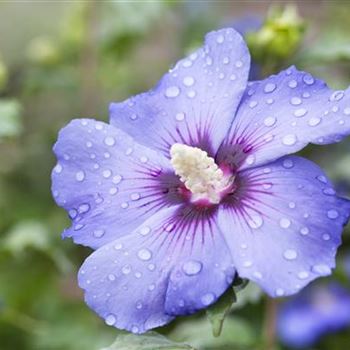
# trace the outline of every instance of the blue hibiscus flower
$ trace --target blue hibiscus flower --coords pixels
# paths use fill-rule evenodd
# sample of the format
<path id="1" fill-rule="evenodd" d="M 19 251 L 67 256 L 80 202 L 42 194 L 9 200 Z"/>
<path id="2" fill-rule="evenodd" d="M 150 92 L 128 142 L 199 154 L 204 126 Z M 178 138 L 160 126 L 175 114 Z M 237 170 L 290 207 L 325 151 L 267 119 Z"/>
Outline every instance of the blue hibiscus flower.
<path id="1" fill-rule="evenodd" d="M 337 196 L 330 182 L 319 167 L 306 159 L 287 155 L 301 149 L 309 143 L 322 144 L 337 142 L 350 133 L 350 104 L 349 91 L 331 91 L 324 83 L 293 67 L 265 80 L 248 83 L 250 60 L 248 49 L 241 36 L 232 28 L 207 34 L 204 46 L 176 64 L 152 90 L 110 106 L 110 124 L 90 119 L 74 120 L 61 130 L 54 149 L 58 162 L 52 173 L 52 190 L 57 203 L 67 210 L 72 220 L 72 226 L 63 232 L 63 237 L 72 237 L 75 242 L 95 249 L 79 270 L 79 285 L 84 289 L 86 303 L 111 325 L 137 333 L 166 324 L 178 315 L 190 314 L 215 302 L 231 284 L 236 274 L 256 282 L 270 295 L 275 297 L 293 294 L 317 277 L 330 274 L 343 227 L 349 218 L 350 202 Z"/>
<path id="2" fill-rule="evenodd" d="M 334 282 L 326 285 L 314 285 L 304 290 L 294 298 L 283 304 L 280 310 L 278 320 L 278 330 L 279 336 L 284 343 L 295 348 L 307 348 L 317 342 L 321 336 L 341 330 L 350 325 L 350 292 L 346 289 L 337 283 Z"/>

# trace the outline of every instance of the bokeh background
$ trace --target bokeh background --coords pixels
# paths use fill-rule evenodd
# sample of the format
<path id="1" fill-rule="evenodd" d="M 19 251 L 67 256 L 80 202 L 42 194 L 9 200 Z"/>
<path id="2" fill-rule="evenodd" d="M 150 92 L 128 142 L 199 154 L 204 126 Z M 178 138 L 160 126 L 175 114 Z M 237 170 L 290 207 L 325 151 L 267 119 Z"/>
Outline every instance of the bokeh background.
<path id="1" fill-rule="evenodd" d="M 150 89 L 173 63 L 200 46 L 205 32 L 227 26 L 235 27 L 246 36 L 255 63 L 250 79 L 260 79 L 292 64 L 325 80 L 335 89 L 343 89 L 350 85 L 350 2 L 346 0 L 280 2 L 274 1 L 0 1 L 0 350 L 99 350 L 112 344 L 119 332 L 103 323 L 84 303 L 82 293 L 77 287 L 76 274 L 81 263 L 90 252 L 87 248 L 76 246 L 70 240 L 62 241 L 59 234 L 70 224 L 65 212 L 55 205 L 50 192 L 50 173 L 55 161 L 51 148 L 60 128 L 74 117 L 91 117 L 108 121 L 108 102 L 122 100 L 131 95 Z M 221 337 L 214 338 L 204 312 L 178 320 L 160 331 L 170 339 L 188 343 L 197 349 L 207 350 L 270 349 L 288 349 L 293 348 L 345 350 L 350 347 L 350 304 L 344 302 L 350 299 L 350 265 L 346 258 L 350 250 L 349 232 L 345 231 L 338 257 L 338 266 L 333 276 L 315 284 L 322 291 L 306 301 L 295 299 L 293 309 L 296 313 L 300 304 L 302 312 L 293 316 L 298 322 L 289 321 L 285 299 L 271 303 L 252 283 L 237 295 L 239 300 L 225 322 Z M 350 194 L 350 139 L 339 144 L 325 147 L 309 147 L 302 153 L 324 167 L 343 195 Z M 329 292 L 328 286 L 334 283 L 342 288 L 342 294 Z M 112 349 L 140 349 L 126 343 Z M 325 320 L 323 325 L 305 328 L 318 319 Z M 339 310 L 346 310 L 349 317 L 338 318 Z M 321 317 L 315 316 L 317 308 L 321 309 Z M 307 329 L 306 335 L 298 328 Z M 181 349 L 172 345 L 168 349 Z M 309 317 L 305 327 L 304 318 Z"/>

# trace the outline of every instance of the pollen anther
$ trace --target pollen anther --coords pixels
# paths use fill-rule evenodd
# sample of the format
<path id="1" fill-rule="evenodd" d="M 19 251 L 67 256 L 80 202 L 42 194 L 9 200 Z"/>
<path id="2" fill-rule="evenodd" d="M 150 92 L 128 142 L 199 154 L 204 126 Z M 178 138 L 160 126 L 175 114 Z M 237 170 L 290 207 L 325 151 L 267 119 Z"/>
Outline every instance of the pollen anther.
<path id="1" fill-rule="evenodd" d="M 217 165 L 212 157 L 209 157 L 207 153 L 199 148 L 177 143 L 172 145 L 170 151 L 171 159 L 171 163 L 175 171 L 175 174 L 179 176 L 181 180 L 189 191 L 191 191 L 193 200 L 206 199 L 215 204 L 219 203 L 221 198 L 220 193 L 228 186 L 228 181 L 223 172 Z"/>

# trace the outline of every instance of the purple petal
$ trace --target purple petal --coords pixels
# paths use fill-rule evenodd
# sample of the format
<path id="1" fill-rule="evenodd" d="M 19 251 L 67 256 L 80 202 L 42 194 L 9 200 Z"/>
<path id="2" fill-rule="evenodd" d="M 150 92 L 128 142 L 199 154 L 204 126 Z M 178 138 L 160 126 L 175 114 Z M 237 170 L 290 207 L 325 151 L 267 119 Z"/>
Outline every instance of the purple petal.
<path id="1" fill-rule="evenodd" d="M 240 35 L 232 29 L 225 29 L 207 34 L 204 47 L 199 49 L 188 57 L 178 62 L 175 67 L 166 74 L 152 91 L 135 96 L 121 103 L 113 103 L 110 107 L 110 119 L 112 124 L 124 130 L 134 137 L 138 142 L 147 146 L 161 151 L 167 156 L 171 145 L 177 142 L 200 147 L 210 152 L 215 151 L 224 138 L 231 123 L 246 86 L 250 63 L 250 57 L 245 43 Z"/>
<path id="2" fill-rule="evenodd" d="M 265 166 L 247 170 L 239 174 L 236 180 L 239 186 L 236 195 L 226 201 L 219 212 L 218 220 L 232 251 L 234 264 L 240 276 L 255 281 L 271 296 L 278 296 L 289 295 L 297 292 L 304 286 L 317 277 L 329 275 L 335 264 L 335 254 L 341 240 L 342 227 L 348 222 L 350 210 L 350 202 L 336 196 L 332 185 L 318 166 L 303 158 L 287 156 Z"/>
<path id="3" fill-rule="evenodd" d="M 277 159 L 281 156 L 297 152 L 309 143 L 320 144 L 326 144 L 338 142 L 350 133 L 350 90 L 342 91 L 334 91 L 328 88 L 325 83 L 314 78 L 308 73 L 298 71 L 295 66 L 267 79 L 250 84 L 243 98 L 228 138 L 223 149 L 227 152 L 232 149 L 231 153 L 238 148 L 245 155 L 240 161 L 241 169 L 259 165 Z M 242 164 L 244 157 L 247 161 Z"/>
<path id="4" fill-rule="evenodd" d="M 295 297 L 282 304 L 279 311 L 278 324 L 278 332 L 280 337 L 284 343 L 292 347 L 303 348 L 313 345 L 322 335 L 343 329 L 350 324 L 350 292 L 337 284 L 333 283 L 328 285 L 315 285 L 306 289 Z"/>
<path id="5" fill-rule="evenodd" d="M 180 237 L 183 236 L 181 244 L 181 256 L 177 264 L 171 272 L 169 284 L 166 297 L 166 313 L 174 315 L 186 315 L 207 307 L 216 301 L 232 283 L 235 273 L 231 255 L 226 243 L 224 237 L 216 223 L 216 217 L 215 213 L 206 215 L 204 211 L 203 213 L 199 215 L 198 221 L 194 220 L 187 231 L 185 227 L 176 232 Z M 191 241 L 186 240 L 186 236 L 192 238 Z"/>
<path id="6" fill-rule="evenodd" d="M 107 124 L 89 119 L 82 119 L 73 121 L 61 131 L 54 149 L 58 162 L 52 173 L 52 190 L 57 204 L 68 210 L 73 225 L 63 233 L 63 237 L 72 237 L 75 242 L 97 248 L 130 232 L 161 208 L 178 202 L 176 188 L 179 180 L 170 173 L 168 160 L 159 154 L 135 143 L 132 138 L 121 131 Z"/>
<path id="7" fill-rule="evenodd" d="M 169 322 L 175 315 L 192 313 L 213 303 L 227 288 L 232 281 L 235 271 L 232 266 L 231 256 L 222 235 L 215 224 L 215 212 L 195 211 L 187 206 L 174 206 L 163 210 L 154 215 L 132 233 L 98 249 L 84 263 L 79 274 L 79 284 L 85 291 L 85 299 L 88 305 L 111 325 L 137 333 L 141 333 Z"/>

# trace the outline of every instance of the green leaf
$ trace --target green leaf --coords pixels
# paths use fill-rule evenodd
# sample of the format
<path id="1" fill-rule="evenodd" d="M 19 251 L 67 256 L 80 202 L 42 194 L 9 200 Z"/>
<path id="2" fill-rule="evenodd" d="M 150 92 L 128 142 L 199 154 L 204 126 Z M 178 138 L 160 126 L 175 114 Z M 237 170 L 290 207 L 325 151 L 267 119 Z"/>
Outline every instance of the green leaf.
<path id="1" fill-rule="evenodd" d="M 196 350 L 189 345 L 181 343 L 176 343 L 169 340 L 163 336 L 154 332 L 150 332 L 142 335 L 128 334 L 123 334 L 119 335 L 114 343 L 110 346 L 100 350 Z"/>
<path id="2" fill-rule="evenodd" d="M 17 136 L 22 130 L 22 126 L 20 118 L 21 108 L 20 104 L 15 100 L 0 100 L 0 142 L 3 137 L 10 137 Z"/>
<path id="3" fill-rule="evenodd" d="M 206 310 L 208 318 L 212 326 L 212 332 L 215 338 L 216 337 L 220 336 L 222 329 L 224 320 L 230 310 L 232 306 L 236 301 L 236 296 L 235 292 L 233 288 L 229 288 L 219 299 L 216 303 L 211 306 Z"/>

